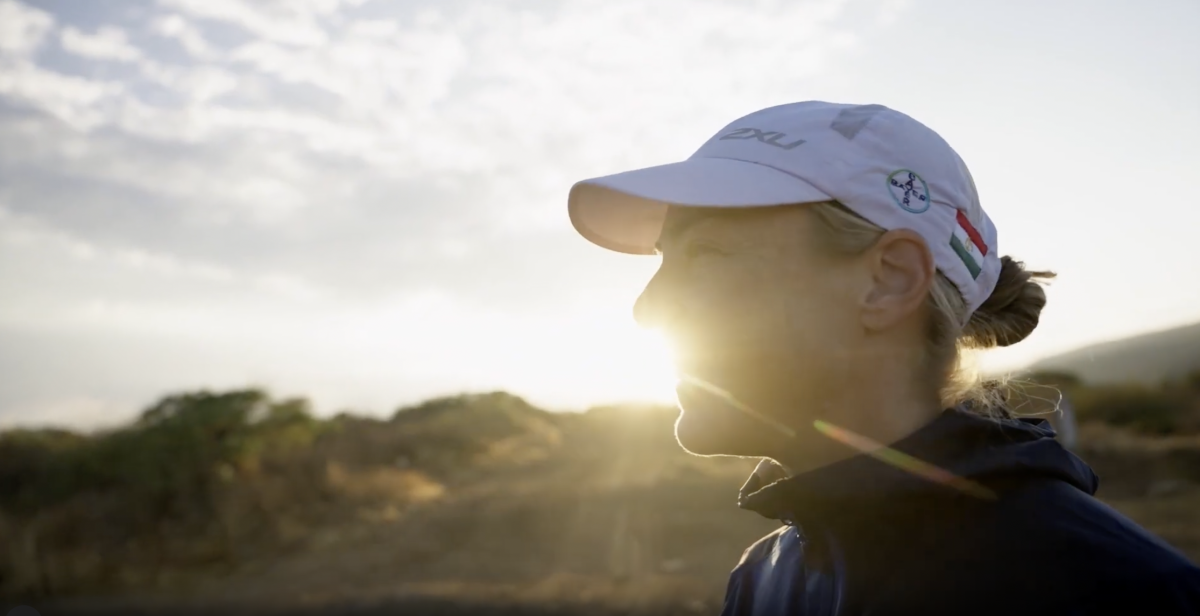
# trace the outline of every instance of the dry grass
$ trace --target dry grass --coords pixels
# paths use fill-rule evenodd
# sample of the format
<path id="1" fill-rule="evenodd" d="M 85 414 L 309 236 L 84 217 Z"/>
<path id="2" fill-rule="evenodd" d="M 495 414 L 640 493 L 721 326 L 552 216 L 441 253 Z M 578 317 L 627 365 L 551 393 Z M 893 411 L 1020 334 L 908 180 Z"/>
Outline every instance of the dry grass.
<path id="1" fill-rule="evenodd" d="M 748 544 L 776 525 L 735 507 L 738 488 L 753 466 L 753 461 L 687 457 L 670 437 L 671 411 L 624 413 L 616 410 L 550 419 L 534 414 L 485 429 L 478 428 L 469 441 L 454 440 L 455 422 L 437 413 L 421 430 L 423 443 L 458 443 L 458 451 L 446 453 L 413 447 L 405 422 L 348 422 L 338 437 L 315 444 L 300 467 L 311 470 L 291 475 L 264 464 L 230 489 L 229 525 L 254 507 L 271 510 L 272 532 L 288 539 L 272 549 L 235 551 L 221 569 L 198 567 L 178 571 L 169 584 L 131 577 L 116 597 L 69 593 L 34 603 L 72 613 L 120 613 L 134 605 L 150 612 L 177 613 L 188 608 L 226 613 L 285 611 L 290 613 L 539 614 L 692 614 L 718 611 L 728 570 Z M 1200 443 L 1194 438 L 1157 439 L 1090 425 L 1083 432 L 1082 454 L 1104 477 L 1101 496 L 1196 559 L 1200 557 L 1200 463 Z M 19 541 L 5 543 L 8 550 L 28 560 L 28 545 Z M 319 512 L 298 511 L 290 497 Z M 266 531 L 246 527 L 237 536 Z M 128 566 L 129 571 L 144 575 L 144 566 Z M 69 556 L 84 563 L 86 550 Z M 486 439 L 488 429 L 501 435 Z"/>

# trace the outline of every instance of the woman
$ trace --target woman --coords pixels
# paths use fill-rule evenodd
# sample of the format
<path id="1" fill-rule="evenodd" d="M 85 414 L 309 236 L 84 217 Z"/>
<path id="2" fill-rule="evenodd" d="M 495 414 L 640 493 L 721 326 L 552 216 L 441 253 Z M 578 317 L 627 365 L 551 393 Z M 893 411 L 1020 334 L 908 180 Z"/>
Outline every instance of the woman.
<path id="1" fill-rule="evenodd" d="M 944 140 L 914 119 L 882 106 L 803 102 L 764 109 L 739 119 L 713 136 L 687 161 L 582 181 L 572 188 L 568 207 L 575 229 L 594 243 L 624 253 L 662 255 L 662 264 L 634 308 L 639 322 L 663 330 L 674 344 L 680 374 L 677 440 L 693 454 L 764 457 L 765 461 L 743 489 L 741 505 L 785 524 L 750 548 L 731 575 L 724 614 L 1190 614 L 1200 611 L 1200 570 L 1172 548 L 1093 498 L 1098 479 L 1085 464 L 1060 446 L 1044 422 L 1012 419 L 993 392 L 976 386 L 958 369 L 960 347 L 1011 346 L 1033 332 L 1046 299 L 1041 284 L 1053 276 L 999 255 L 996 228 L 982 208 L 966 165 Z"/>

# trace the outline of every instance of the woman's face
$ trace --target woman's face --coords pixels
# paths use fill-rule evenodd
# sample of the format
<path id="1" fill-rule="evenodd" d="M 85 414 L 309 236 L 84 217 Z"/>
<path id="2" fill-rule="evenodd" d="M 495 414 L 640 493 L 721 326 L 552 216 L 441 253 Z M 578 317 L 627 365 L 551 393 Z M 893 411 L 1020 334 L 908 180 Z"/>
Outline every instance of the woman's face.
<path id="1" fill-rule="evenodd" d="M 706 208 L 671 208 L 659 242 L 662 264 L 637 301 L 634 314 L 641 324 L 660 329 L 672 344 L 681 381 L 678 391 L 682 412 L 676 427 L 677 438 L 686 449 L 698 454 L 763 455 L 762 444 L 779 436 L 779 430 L 707 390 L 687 383 L 693 378 L 725 392 L 755 412 L 794 429 L 812 423 L 808 413 L 819 412 L 822 391 L 838 384 L 845 362 L 863 335 L 857 311 L 865 273 L 850 259 L 829 255 L 816 244 L 813 215 L 803 206 L 726 210 Z"/>

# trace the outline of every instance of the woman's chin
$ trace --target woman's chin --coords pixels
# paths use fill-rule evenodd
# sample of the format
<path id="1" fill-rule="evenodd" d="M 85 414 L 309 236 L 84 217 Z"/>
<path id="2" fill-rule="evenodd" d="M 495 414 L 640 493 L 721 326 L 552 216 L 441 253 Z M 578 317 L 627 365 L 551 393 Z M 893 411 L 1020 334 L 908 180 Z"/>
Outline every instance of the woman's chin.
<path id="1" fill-rule="evenodd" d="M 685 451 L 697 455 L 720 455 L 720 440 L 715 437 L 717 431 L 708 426 L 698 424 L 688 411 L 682 411 L 676 421 L 675 426 L 676 440 Z"/>
<path id="2" fill-rule="evenodd" d="M 675 436 L 681 447 L 690 453 L 702 456 L 713 456 L 722 455 L 739 456 L 756 455 L 749 451 L 755 448 L 747 441 L 744 426 L 740 427 L 736 425 L 738 418 L 723 410 L 688 410 L 684 408 L 675 422 Z"/>

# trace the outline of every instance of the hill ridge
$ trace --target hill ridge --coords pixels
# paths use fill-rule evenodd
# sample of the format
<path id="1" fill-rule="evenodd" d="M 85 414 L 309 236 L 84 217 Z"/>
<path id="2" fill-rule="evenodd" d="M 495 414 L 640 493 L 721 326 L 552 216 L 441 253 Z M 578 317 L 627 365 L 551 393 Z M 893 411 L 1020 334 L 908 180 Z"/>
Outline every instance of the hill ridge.
<path id="1" fill-rule="evenodd" d="M 1034 372 L 1055 371 L 1073 373 L 1086 382 L 1097 383 L 1137 382 L 1149 384 L 1182 377 L 1193 371 L 1200 370 L 1200 322 L 1189 324 L 1092 344 L 1033 362 L 1026 370 Z"/>

